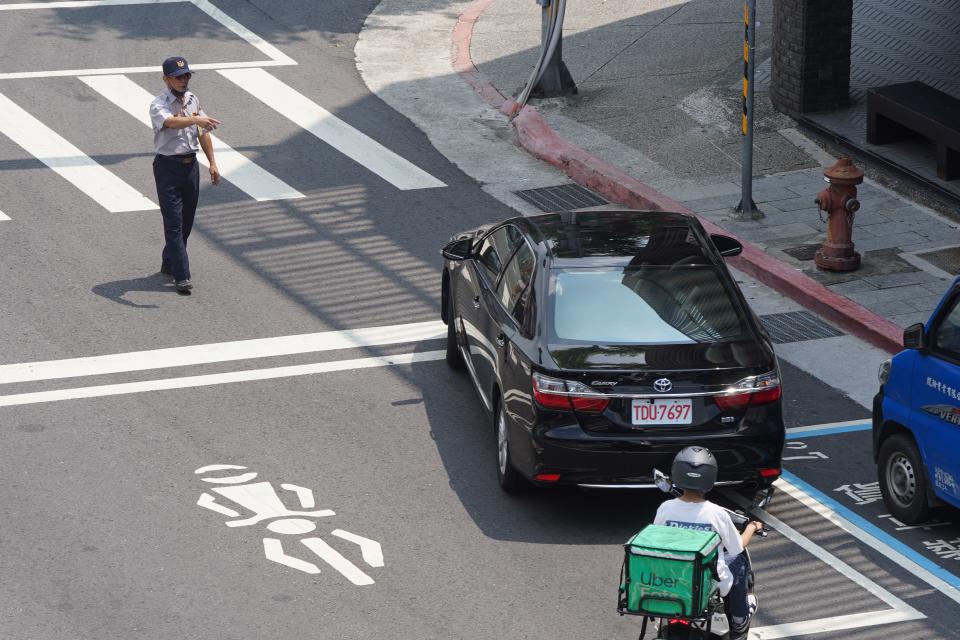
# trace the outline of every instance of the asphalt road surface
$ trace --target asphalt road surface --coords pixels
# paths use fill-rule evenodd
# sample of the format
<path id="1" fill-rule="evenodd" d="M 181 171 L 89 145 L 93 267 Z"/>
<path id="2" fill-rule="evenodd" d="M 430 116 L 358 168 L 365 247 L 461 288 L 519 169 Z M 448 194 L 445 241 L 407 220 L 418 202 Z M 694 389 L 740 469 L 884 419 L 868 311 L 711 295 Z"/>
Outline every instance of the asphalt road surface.
<path id="1" fill-rule="evenodd" d="M 190 638 L 628 638 L 637 635 L 638 620 L 616 616 L 615 599 L 623 542 L 650 520 L 662 495 L 577 490 L 535 491 L 509 498 L 495 485 L 493 428 L 466 376 L 446 369 L 439 315 L 439 249 L 453 232 L 515 213 L 437 151 L 408 119 L 370 93 L 357 70 L 352 49 L 374 1 L 197 2 L 43 8 L 0 2 L 0 40 L 8 44 L 0 66 L 0 428 L 0 576 L 0 637 L 14 639 Z M 787 481 L 769 509 L 776 531 L 752 544 L 761 608 L 754 625 L 756 638 L 956 638 L 958 516 L 946 512 L 926 528 L 908 529 L 888 518 L 876 496 L 862 389 L 874 384 L 875 364 L 842 372 L 824 366 L 849 336 L 784 346 L 781 354 L 788 427 L 835 424 L 822 430 L 791 432 Z M 191 85 L 209 114 L 222 120 L 220 161 L 236 167 L 217 188 L 205 178 L 190 252 L 196 291 L 180 297 L 158 272 L 162 235 L 151 171 L 151 135 L 137 109 L 162 89 L 159 62 L 183 54 L 197 71 Z M 793 309 L 783 299 L 744 278 L 759 314 Z M 876 356 L 861 344 L 857 363 Z M 443 0 L 424 10 L 445 11 Z"/>

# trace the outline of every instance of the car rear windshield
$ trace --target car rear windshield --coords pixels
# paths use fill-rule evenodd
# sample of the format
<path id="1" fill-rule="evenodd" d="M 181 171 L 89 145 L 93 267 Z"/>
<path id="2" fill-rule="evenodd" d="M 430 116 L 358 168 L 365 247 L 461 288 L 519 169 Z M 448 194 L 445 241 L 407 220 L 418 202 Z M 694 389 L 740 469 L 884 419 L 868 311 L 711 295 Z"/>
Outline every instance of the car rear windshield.
<path id="1" fill-rule="evenodd" d="M 712 342 L 731 342 L 749 339 L 749 330 L 742 314 L 732 298 L 715 266 L 683 266 L 677 267 L 554 269 L 551 274 L 550 292 L 552 312 L 550 322 L 553 340 L 593 344 L 682 344 Z"/>

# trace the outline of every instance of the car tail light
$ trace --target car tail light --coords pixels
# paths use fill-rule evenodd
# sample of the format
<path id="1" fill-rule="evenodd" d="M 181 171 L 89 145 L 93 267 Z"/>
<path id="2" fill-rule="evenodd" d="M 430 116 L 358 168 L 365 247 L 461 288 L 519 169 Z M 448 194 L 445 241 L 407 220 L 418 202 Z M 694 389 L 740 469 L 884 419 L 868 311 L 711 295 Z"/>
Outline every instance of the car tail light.
<path id="1" fill-rule="evenodd" d="M 779 477 L 781 474 L 781 469 L 777 468 L 766 468 L 760 470 L 760 476 L 764 478 Z"/>
<path id="2" fill-rule="evenodd" d="M 777 370 L 762 375 L 745 378 L 728 388 L 723 395 L 713 396 L 717 406 L 723 411 L 743 409 L 747 407 L 772 403 L 780 399 L 781 395 L 781 387 Z"/>
<path id="3" fill-rule="evenodd" d="M 590 413 L 599 413 L 605 410 L 610 401 L 586 385 L 575 381 L 570 381 L 549 377 L 535 372 L 532 377 L 534 398 L 543 408 L 567 411 L 571 410 Z"/>
<path id="4" fill-rule="evenodd" d="M 558 482 L 560 479 L 560 474 L 550 473 L 541 473 L 535 475 L 533 479 L 536 481 L 545 482 Z"/>

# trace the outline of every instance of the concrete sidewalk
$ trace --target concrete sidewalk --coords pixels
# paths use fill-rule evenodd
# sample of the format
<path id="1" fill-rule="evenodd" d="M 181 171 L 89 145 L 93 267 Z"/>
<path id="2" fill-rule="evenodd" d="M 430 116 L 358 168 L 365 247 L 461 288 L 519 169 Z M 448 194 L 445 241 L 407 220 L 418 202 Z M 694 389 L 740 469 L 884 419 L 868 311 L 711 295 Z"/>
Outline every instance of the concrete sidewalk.
<path id="1" fill-rule="evenodd" d="M 767 98 L 765 77 L 769 75 L 770 3 L 759 3 L 754 181 L 753 197 L 766 217 L 756 221 L 741 220 L 732 213 L 740 198 L 740 75 L 742 67 L 742 2 L 738 0 L 625 0 L 617 2 L 568 2 L 564 34 L 564 58 L 580 90 L 576 97 L 536 101 L 513 121 L 523 145 L 534 154 L 567 171 L 570 176 L 608 198 L 625 204 L 687 209 L 751 244 L 738 266 L 877 345 L 893 351 L 898 346 L 899 328 L 927 319 L 960 264 L 960 227 L 909 197 L 887 189 L 869 178 L 860 189 L 861 210 L 855 218 L 854 242 L 864 261 L 860 270 L 845 274 L 822 271 L 813 264 L 813 253 L 825 237 L 826 226 L 812 200 L 824 186 L 822 171 L 835 159 L 801 133 L 792 119 L 775 111 Z M 540 7 L 532 0 L 475 0 L 463 16 L 454 37 L 456 70 L 491 104 L 508 112 L 511 97 L 520 91 L 539 53 Z"/>

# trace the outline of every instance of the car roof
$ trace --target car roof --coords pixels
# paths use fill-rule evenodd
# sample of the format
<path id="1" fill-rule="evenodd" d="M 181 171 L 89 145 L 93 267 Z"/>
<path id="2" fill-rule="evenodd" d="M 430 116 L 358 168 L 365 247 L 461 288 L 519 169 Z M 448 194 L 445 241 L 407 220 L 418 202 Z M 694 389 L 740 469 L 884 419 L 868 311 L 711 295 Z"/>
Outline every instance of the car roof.
<path id="1" fill-rule="evenodd" d="M 696 218 L 687 214 L 672 212 L 630 210 L 606 206 L 518 218 L 511 221 L 526 230 L 531 239 L 537 243 L 542 254 L 557 267 L 572 266 L 617 266 L 672 265 L 680 261 L 691 264 L 714 264 L 714 259 L 703 243 L 704 232 Z"/>

